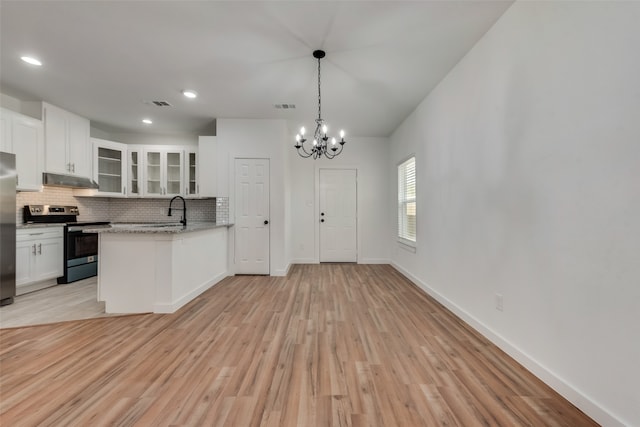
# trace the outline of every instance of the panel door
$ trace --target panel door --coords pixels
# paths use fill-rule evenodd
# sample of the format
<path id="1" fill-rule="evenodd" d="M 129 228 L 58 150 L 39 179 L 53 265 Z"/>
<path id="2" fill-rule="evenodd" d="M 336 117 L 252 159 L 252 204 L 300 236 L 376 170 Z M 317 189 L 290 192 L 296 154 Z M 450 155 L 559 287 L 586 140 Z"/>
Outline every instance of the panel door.
<path id="1" fill-rule="evenodd" d="M 68 159 L 67 113 L 65 111 L 53 106 L 45 105 L 43 109 L 43 114 L 45 142 L 45 171 L 64 174 L 71 174 L 71 165 Z"/>
<path id="2" fill-rule="evenodd" d="M 37 251 L 37 246 L 36 242 L 31 240 L 25 241 L 21 241 L 18 239 L 16 243 L 16 286 L 19 286 L 30 283 L 34 281 L 35 267 L 35 259 Z"/>
<path id="3" fill-rule="evenodd" d="M 82 117 L 69 113 L 68 120 L 69 161 L 72 174 L 87 177 L 92 177 L 92 147 L 90 139 L 90 125 L 88 120 Z"/>
<path id="4" fill-rule="evenodd" d="M 11 133 L 10 132 L 11 128 L 11 124 L 12 114 L 8 110 L 0 109 L 0 150 L 5 152 L 14 153 L 13 148 Z"/>
<path id="5" fill-rule="evenodd" d="M 63 275 L 63 263 L 64 257 L 63 238 L 53 238 L 51 239 L 43 239 L 40 241 L 36 242 L 36 271 L 34 279 L 37 280 L 42 280 L 59 277 Z"/>
<path id="6" fill-rule="evenodd" d="M 357 262 L 357 192 L 356 169 L 320 169 L 319 173 L 320 191 L 320 262 Z"/>
<path id="7" fill-rule="evenodd" d="M 236 274 L 259 274 L 266 275 L 270 273 L 269 262 L 270 258 L 269 245 L 270 238 L 269 227 L 269 159 L 236 159 L 235 164 L 235 270 Z"/>
<path id="8" fill-rule="evenodd" d="M 41 121 L 25 117 L 17 117 L 13 119 L 12 128 L 12 136 L 16 158 L 16 167 L 18 174 L 18 181 L 17 188 L 20 190 L 33 190 L 38 191 L 42 189 L 42 171 L 44 160 L 43 130 Z"/>

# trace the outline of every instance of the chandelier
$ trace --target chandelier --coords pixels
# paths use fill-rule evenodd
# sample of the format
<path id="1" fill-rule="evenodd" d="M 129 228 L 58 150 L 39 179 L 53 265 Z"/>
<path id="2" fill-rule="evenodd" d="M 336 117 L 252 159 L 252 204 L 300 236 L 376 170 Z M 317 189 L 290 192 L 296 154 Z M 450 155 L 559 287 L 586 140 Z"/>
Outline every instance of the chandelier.
<path id="1" fill-rule="evenodd" d="M 336 138 L 329 138 L 327 134 L 328 128 L 321 116 L 321 73 L 320 60 L 326 56 L 324 50 L 315 50 L 312 56 L 318 60 L 318 118 L 315 120 L 316 126 L 312 142 L 305 145 L 306 141 L 305 136 L 306 130 L 301 126 L 300 133 L 296 135 L 296 142 L 295 147 L 299 155 L 304 158 L 312 157 L 316 159 L 324 155 L 327 159 L 332 159 L 341 153 L 344 145 L 346 142 L 344 139 L 345 134 L 343 130 L 340 131 L 340 141 L 337 141 Z"/>

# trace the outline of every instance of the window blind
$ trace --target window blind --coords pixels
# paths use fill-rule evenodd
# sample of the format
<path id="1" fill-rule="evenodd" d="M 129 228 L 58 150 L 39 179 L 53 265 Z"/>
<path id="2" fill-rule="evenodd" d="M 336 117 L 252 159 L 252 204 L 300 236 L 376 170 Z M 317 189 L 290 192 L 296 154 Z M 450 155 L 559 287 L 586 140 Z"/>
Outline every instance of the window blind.
<path id="1" fill-rule="evenodd" d="M 416 242 L 416 184 L 415 161 L 415 157 L 411 157 L 402 163 L 398 165 L 398 238 L 414 243 Z"/>

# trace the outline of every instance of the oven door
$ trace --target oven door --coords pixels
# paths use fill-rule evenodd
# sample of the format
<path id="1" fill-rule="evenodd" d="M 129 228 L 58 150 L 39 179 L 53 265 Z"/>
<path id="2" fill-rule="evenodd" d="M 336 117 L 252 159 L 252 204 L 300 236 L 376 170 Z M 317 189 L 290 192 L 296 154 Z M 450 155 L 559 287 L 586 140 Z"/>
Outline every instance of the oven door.
<path id="1" fill-rule="evenodd" d="M 97 255 L 98 251 L 98 233 L 84 233 L 80 230 L 69 230 L 67 234 L 67 261 L 69 260 Z"/>

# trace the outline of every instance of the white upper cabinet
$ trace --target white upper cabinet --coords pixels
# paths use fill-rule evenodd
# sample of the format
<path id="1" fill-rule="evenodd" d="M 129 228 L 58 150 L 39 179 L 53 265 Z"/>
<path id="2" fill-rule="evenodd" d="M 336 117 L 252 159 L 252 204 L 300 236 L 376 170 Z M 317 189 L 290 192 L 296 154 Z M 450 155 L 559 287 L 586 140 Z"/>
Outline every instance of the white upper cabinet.
<path id="1" fill-rule="evenodd" d="M 218 191 L 218 182 L 217 175 L 218 171 L 217 162 L 217 140 L 215 136 L 200 136 L 199 138 L 197 162 L 198 166 L 197 171 L 197 192 L 200 197 L 215 197 L 219 196 Z"/>
<path id="2" fill-rule="evenodd" d="M 185 179 L 185 196 L 190 197 L 199 197 L 199 182 L 198 178 L 199 174 L 198 148 L 190 148 L 185 150 L 185 167 L 184 171 Z"/>
<path id="3" fill-rule="evenodd" d="M 128 179 L 127 192 L 127 196 L 132 197 L 142 197 L 142 190 L 141 186 L 143 181 L 142 176 L 143 169 L 142 164 L 142 149 L 137 147 L 129 147 L 128 151 L 127 166 L 127 175 Z"/>
<path id="4" fill-rule="evenodd" d="M 43 125 L 41 121 L 3 108 L 0 112 L 0 146 L 0 150 L 16 154 L 16 167 L 18 175 L 17 189 L 21 191 L 42 191 L 42 175 L 44 163 Z"/>
<path id="5" fill-rule="evenodd" d="M 92 138 L 94 157 L 94 163 L 93 167 L 94 173 L 94 180 L 99 184 L 98 193 L 104 196 L 126 196 L 127 192 L 127 169 L 126 165 L 127 161 L 128 149 L 126 144 L 94 138 Z"/>
<path id="6" fill-rule="evenodd" d="M 10 133 L 11 125 L 11 112 L 8 110 L 0 109 L 0 151 L 11 153 L 13 153 L 13 145 Z"/>
<path id="7" fill-rule="evenodd" d="M 184 184 L 183 158 L 184 150 L 175 148 L 145 147 L 143 151 L 144 159 L 144 178 L 143 195 L 149 197 L 165 196 L 170 197 L 183 194 Z"/>
<path id="8" fill-rule="evenodd" d="M 92 177 L 92 171 L 90 133 L 90 124 L 89 120 L 47 103 L 43 103 L 43 112 L 45 143 L 45 170 L 54 173 L 78 175 L 85 177 Z"/>

